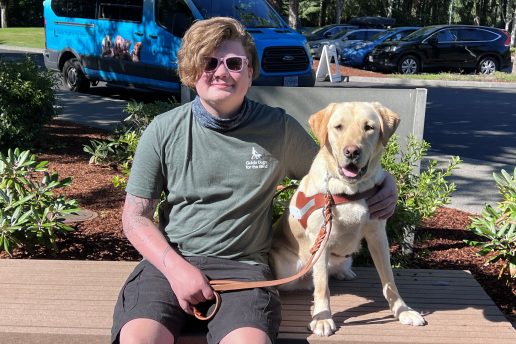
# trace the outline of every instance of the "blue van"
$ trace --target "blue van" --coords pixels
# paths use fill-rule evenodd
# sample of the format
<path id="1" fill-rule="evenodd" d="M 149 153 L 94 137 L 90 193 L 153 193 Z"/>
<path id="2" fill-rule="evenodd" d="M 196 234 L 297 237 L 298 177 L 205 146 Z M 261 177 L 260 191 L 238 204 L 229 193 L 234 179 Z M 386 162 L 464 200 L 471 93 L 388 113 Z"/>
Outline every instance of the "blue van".
<path id="1" fill-rule="evenodd" d="M 117 84 L 174 92 L 180 92 L 180 83 L 177 71 L 177 55 L 184 33 L 194 20 L 218 16 L 229 16 L 241 21 L 254 38 L 260 60 L 260 76 L 252 85 L 289 86 L 314 86 L 315 80 L 311 57 L 304 37 L 288 26 L 277 12 L 264 0 L 236 0 L 224 1 L 202 0 L 44 0 L 45 40 L 44 62 L 48 69 L 61 72 L 65 83 L 71 91 L 83 91 L 101 81 Z"/>

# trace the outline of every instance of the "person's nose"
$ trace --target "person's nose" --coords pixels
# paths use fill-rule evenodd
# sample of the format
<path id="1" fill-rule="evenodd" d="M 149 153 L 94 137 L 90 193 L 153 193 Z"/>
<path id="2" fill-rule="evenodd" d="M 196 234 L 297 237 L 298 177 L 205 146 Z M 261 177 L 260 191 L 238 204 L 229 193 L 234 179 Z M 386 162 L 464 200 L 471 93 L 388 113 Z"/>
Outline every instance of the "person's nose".
<path id="1" fill-rule="evenodd" d="M 229 71 L 226 66 L 224 62 L 221 61 L 220 63 L 214 72 L 214 75 L 220 76 L 224 76 L 229 74 Z"/>

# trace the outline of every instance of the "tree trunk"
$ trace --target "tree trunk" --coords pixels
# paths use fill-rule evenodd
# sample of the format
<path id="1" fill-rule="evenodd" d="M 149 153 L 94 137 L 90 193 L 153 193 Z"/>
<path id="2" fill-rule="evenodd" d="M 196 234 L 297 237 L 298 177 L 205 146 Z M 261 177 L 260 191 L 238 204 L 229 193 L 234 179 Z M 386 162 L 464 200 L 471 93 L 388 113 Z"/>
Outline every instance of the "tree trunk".
<path id="1" fill-rule="evenodd" d="M 7 5 L 5 1 L 0 1 L 0 28 L 6 28 L 7 26 L 7 12 L 6 14 Z"/>
<path id="2" fill-rule="evenodd" d="M 386 16 L 390 18 L 391 17 L 392 17 L 393 10 L 394 0 L 388 0 L 387 3 Z"/>
<path id="3" fill-rule="evenodd" d="M 300 29 L 299 28 L 299 0 L 290 0 L 289 3 L 289 26 L 296 30 Z"/>
<path id="4" fill-rule="evenodd" d="M 341 19 L 344 6 L 345 2 L 345 0 L 336 0 L 336 24 L 340 24 L 341 23 Z"/>
<path id="5" fill-rule="evenodd" d="M 513 8 L 512 21 L 512 25 L 511 42 L 511 46 L 514 47 L 516 43 L 516 4 L 514 10 Z M 514 73 L 514 70 L 513 71 Z"/>
<path id="6" fill-rule="evenodd" d="M 320 0 L 320 6 L 319 21 L 318 26 L 321 27 L 325 25 L 326 23 L 326 17 L 327 1 L 325 0 Z"/>

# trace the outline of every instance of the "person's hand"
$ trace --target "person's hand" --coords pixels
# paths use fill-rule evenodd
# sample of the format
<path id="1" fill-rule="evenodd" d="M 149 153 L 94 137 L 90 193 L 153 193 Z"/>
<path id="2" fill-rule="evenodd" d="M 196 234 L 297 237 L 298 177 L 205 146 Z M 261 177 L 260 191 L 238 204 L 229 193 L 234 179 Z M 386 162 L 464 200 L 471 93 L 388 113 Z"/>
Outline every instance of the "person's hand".
<path id="1" fill-rule="evenodd" d="M 393 176 L 388 173 L 387 172 L 385 178 L 380 187 L 377 193 L 366 200 L 367 204 L 369 208 L 370 218 L 375 218 L 384 220 L 387 219 L 394 214 L 395 209 L 398 196 L 396 182 Z"/>
<path id="2" fill-rule="evenodd" d="M 208 300 L 214 299 L 214 294 L 207 278 L 199 269 L 183 259 L 176 264 L 167 275 L 167 277 L 182 309 L 188 314 L 193 315 L 192 306 L 202 303 Z"/>

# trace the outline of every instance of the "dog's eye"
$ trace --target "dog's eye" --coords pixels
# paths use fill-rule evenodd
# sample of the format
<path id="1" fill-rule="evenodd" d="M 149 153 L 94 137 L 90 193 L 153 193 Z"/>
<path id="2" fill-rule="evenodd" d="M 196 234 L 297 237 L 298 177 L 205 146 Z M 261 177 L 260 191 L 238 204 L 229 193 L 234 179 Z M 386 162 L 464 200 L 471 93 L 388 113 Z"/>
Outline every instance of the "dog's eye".
<path id="1" fill-rule="evenodd" d="M 374 127 L 372 125 L 366 124 L 364 128 L 365 131 L 370 131 L 374 130 Z"/>
<path id="2" fill-rule="evenodd" d="M 340 124 L 337 125 L 333 128 L 336 129 L 338 131 L 342 130 L 343 128 L 344 127 Z"/>

